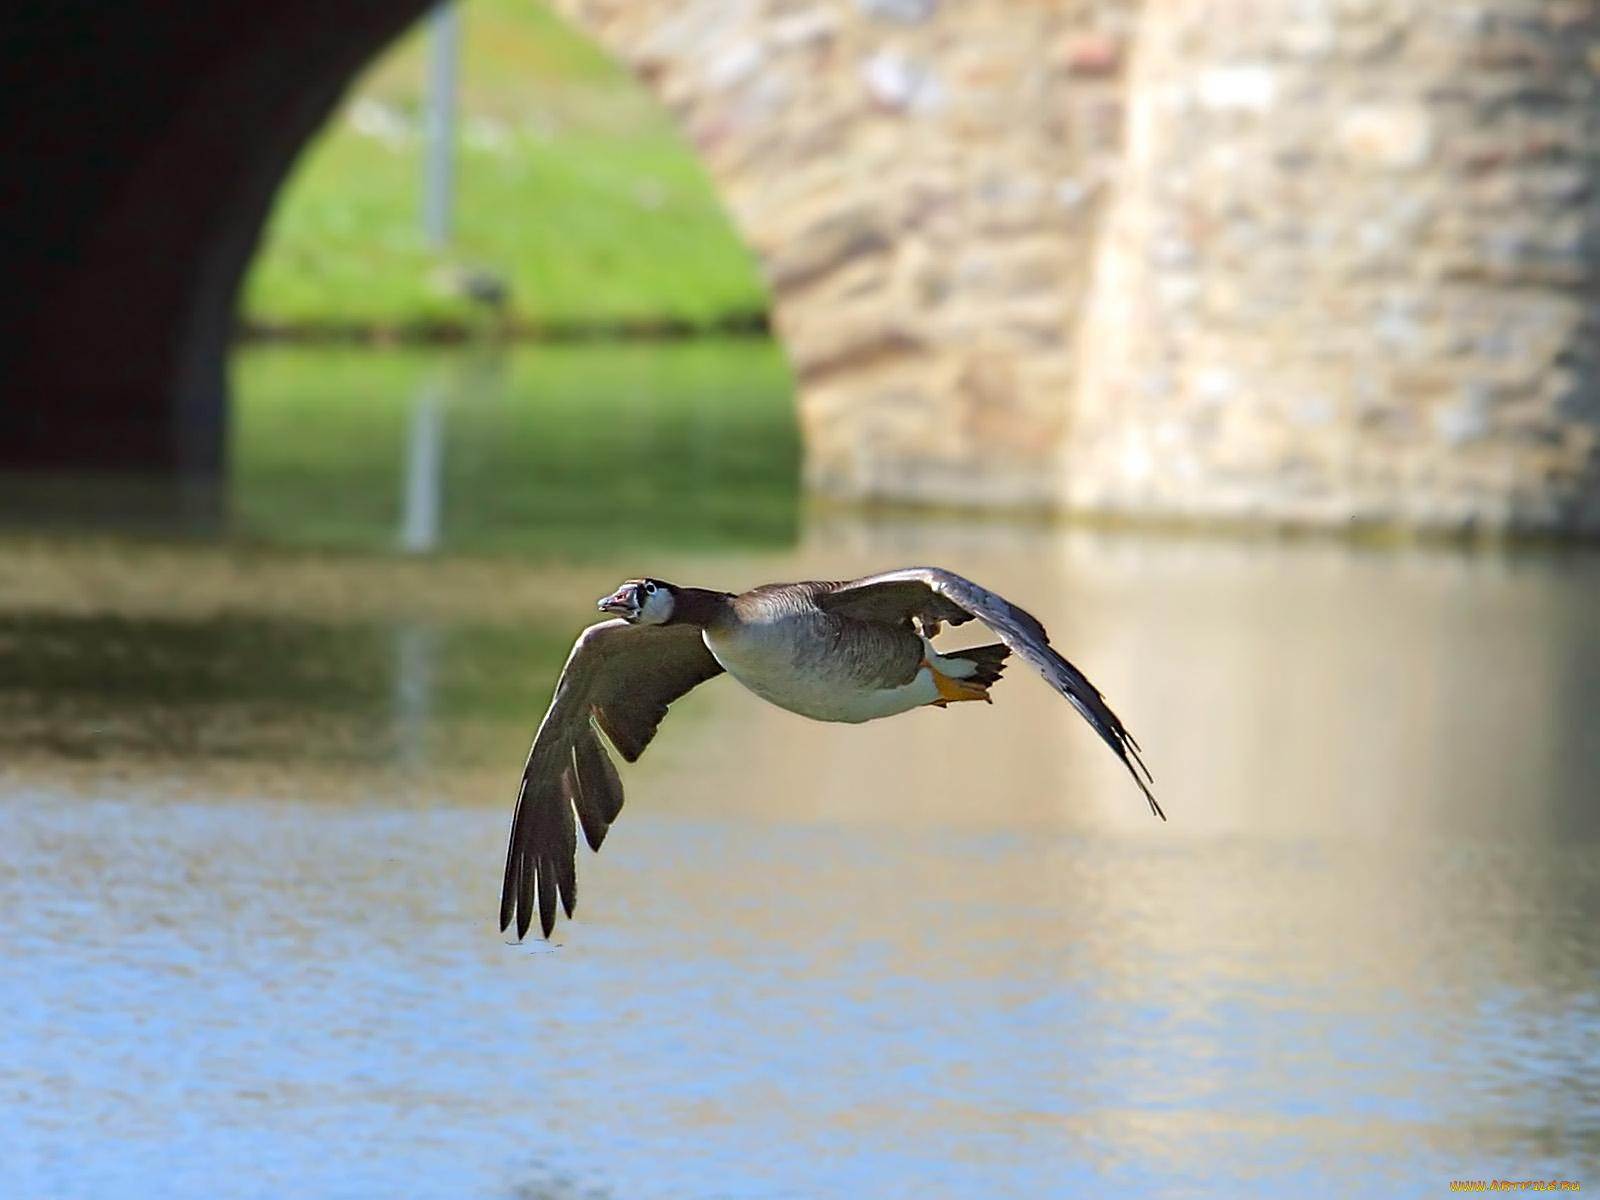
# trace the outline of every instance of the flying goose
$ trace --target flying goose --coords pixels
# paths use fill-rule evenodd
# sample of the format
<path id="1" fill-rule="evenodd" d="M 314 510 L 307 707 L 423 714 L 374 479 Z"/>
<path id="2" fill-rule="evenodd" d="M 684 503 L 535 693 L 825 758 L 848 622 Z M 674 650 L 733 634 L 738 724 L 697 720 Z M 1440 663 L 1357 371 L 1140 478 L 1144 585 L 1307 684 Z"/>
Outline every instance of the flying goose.
<path id="1" fill-rule="evenodd" d="M 576 903 L 576 816 L 591 850 L 597 851 L 624 804 L 623 783 L 599 736 L 600 732 L 630 764 L 643 754 L 672 702 L 725 671 L 754 693 L 777 706 L 816 720 L 859 723 L 929 705 L 940 708 L 959 701 L 986 701 L 1011 652 L 1019 654 L 1077 709 L 1125 765 L 1156 815 L 1165 821 L 1137 743 L 1089 680 L 1050 646 L 1047 632 L 1035 617 L 968 579 L 935 567 L 913 567 L 842 582 L 812 581 L 764 585 L 739 594 L 676 585 L 650 578 L 627 580 L 597 606 L 613 618 L 590 626 L 576 640 L 528 754 L 510 828 L 500 911 L 501 931 L 515 919 L 519 941 L 528 933 L 536 901 L 545 939 L 555 927 L 557 895 L 569 919 Z M 930 642 L 944 624 L 959 625 L 978 618 L 1001 639 L 994 644 L 939 653 Z"/>

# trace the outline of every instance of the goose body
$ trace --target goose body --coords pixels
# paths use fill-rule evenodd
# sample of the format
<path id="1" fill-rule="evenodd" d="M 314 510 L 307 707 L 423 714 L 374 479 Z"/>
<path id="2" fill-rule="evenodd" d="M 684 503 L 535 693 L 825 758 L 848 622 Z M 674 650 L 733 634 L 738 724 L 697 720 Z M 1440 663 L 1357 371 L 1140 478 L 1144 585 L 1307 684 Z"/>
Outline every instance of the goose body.
<path id="1" fill-rule="evenodd" d="M 526 935 L 536 904 L 544 937 L 553 931 L 557 899 L 570 918 L 576 901 L 576 828 L 596 851 L 623 804 L 622 783 L 601 736 L 630 763 L 643 753 L 672 702 L 700 684 L 725 672 L 754 694 L 788 711 L 822 722 L 862 723 L 923 707 L 990 699 L 989 692 L 1013 651 L 1031 664 L 1083 716 L 1126 766 L 1156 815 L 1164 819 L 1137 744 L 1086 677 L 1052 648 L 1043 626 L 1027 612 L 956 573 L 919 566 L 843 582 L 810 581 L 762 586 L 739 594 L 679 586 L 652 579 L 628 580 L 598 606 L 613 618 L 591 626 L 578 637 L 528 755 L 512 821 L 500 910 L 501 929 L 516 921 L 518 939 Z M 998 643 L 941 652 L 931 642 L 943 624 L 958 625 L 977 618 L 998 635 Z"/>
<path id="2" fill-rule="evenodd" d="M 735 617 L 711 622 L 702 630 L 702 639 L 715 660 L 734 679 L 757 696 L 791 712 L 820 721 L 860 723 L 939 702 L 942 698 L 936 673 L 948 679 L 966 679 L 977 673 L 978 665 L 970 660 L 940 655 L 928 640 L 915 631 L 757 601 L 740 614 L 731 604 L 727 611 Z"/>

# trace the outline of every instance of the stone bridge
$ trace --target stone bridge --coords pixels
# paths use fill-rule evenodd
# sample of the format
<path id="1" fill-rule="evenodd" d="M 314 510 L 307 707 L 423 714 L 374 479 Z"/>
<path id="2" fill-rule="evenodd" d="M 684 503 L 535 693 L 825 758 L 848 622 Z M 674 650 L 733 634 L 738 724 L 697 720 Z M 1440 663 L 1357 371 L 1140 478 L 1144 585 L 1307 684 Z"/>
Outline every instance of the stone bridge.
<path id="1" fill-rule="evenodd" d="M 1589 0 L 928 0 L 558 0 L 557 8 L 636 72 L 678 118 L 771 281 L 775 326 L 797 371 L 810 482 L 841 497 L 1036 507 L 1144 517 L 1600 530 L 1600 229 L 1600 14 Z M 362 65 L 425 8 L 421 0 L 225 0 L 199 7 L 59 0 L 0 16 L 7 269 L 0 281 L 0 465 L 152 469 L 201 478 L 222 471 L 226 350 L 237 287 L 286 168 Z"/>

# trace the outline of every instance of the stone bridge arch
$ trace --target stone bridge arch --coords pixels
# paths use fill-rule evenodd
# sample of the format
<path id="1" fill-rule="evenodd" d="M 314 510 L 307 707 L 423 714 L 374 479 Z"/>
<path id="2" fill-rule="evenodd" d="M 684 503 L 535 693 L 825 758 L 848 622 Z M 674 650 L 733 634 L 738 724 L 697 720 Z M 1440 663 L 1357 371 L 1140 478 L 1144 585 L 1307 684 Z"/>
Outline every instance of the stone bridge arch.
<path id="1" fill-rule="evenodd" d="M 556 0 L 555 9 L 637 73 L 675 115 L 764 267 L 775 302 L 774 325 L 798 375 L 810 480 L 843 496 L 971 502 L 1049 498 L 1070 380 L 1069 336 L 1099 178 L 1094 162 L 1115 147 L 1113 76 L 1121 8 L 1078 0 L 959 3 L 937 0 Z M 166 6 L 59 0 L 51 20 L 11 18 L 0 59 L 26 103 L 7 105 L 8 181 L 25 209 L 6 315 L 22 334 L 9 345 L 11 392 L 36 398 L 0 417 L 0 462 L 161 469 L 202 477 L 222 471 L 226 352 L 238 286 L 285 173 L 361 67 L 426 8 L 423 0 L 348 0 L 333 10 L 313 0 L 224 0 L 183 15 Z M 59 131 L 28 122 L 29 105 L 49 106 Z"/>
<path id="2" fill-rule="evenodd" d="M 810 484 L 844 498 L 991 505 L 1049 505 L 1058 493 L 1058 456 L 1071 394 L 1073 317 L 1087 279 L 1094 214 L 1120 139 L 1118 73 L 1134 8 L 1085 0 L 820 0 L 808 4 L 774 0 L 556 0 L 554 7 L 637 73 L 674 113 L 762 264 L 772 293 L 774 327 L 796 371 Z"/>
<path id="3" fill-rule="evenodd" d="M 1594 0 L 1476 0 L 1449 6 L 1401 0 L 1162 0 L 555 0 L 555 8 L 637 72 L 677 117 L 768 274 L 777 331 L 798 373 L 809 480 L 845 498 L 1050 506 L 1143 515 L 1600 530 L 1600 206 L 1600 16 Z M 0 11 L 0 211 L 0 389 L 0 465 L 126 467 L 204 480 L 223 471 L 226 353 L 238 286 L 285 172 L 363 64 L 427 8 L 424 0 L 221 0 L 198 6 L 58 0 Z"/>

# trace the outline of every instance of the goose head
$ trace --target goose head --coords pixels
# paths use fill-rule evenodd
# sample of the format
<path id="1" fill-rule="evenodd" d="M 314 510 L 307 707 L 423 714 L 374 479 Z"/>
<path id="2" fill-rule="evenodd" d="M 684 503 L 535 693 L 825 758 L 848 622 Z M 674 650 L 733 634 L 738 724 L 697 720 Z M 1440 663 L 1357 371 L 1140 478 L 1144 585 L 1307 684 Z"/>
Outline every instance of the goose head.
<path id="1" fill-rule="evenodd" d="M 675 590 L 672 585 L 656 579 L 638 579 L 624 582 L 609 596 L 598 601 L 600 611 L 623 619 L 632 624 L 664 624 L 671 619 L 675 606 Z"/>

